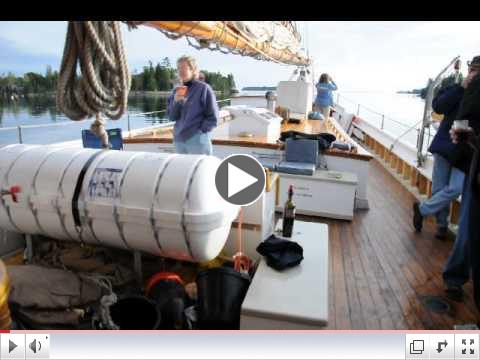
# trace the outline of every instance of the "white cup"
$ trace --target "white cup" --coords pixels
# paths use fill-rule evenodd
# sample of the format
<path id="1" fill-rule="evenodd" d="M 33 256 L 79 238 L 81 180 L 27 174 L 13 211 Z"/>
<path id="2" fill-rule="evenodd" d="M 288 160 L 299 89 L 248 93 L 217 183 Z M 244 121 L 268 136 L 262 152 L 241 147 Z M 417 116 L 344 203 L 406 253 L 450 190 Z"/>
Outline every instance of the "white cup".
<path id="1" fill-rule="evenodd" d="M 467 130 L 469 127 L 469 121 L 467 120 L 454 120 L 453 129 L 456 130 Z"/>

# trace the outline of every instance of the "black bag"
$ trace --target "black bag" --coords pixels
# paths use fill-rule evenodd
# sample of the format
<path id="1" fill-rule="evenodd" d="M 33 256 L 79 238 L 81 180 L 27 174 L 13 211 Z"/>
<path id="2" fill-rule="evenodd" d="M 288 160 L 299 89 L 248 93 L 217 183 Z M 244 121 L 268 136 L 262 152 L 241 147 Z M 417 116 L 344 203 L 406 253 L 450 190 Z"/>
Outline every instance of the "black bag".
<path id="1" fill-rule="evenodd" d="M 303 248 L 298 243 L 276 237 L 275 235 L 271 235 L 268 239 L 258 245 L 257 252 L 264 256 L 265 256 L 268 266 L 280 271 L 292 267 L 299 265 L 304 258 L 303 255 Z"/>
<path id="2" fill-rule="evenodd" d="M 288 139 L 292 138 L 293 139 L 306 139 L 317 140 L 319 144 L 319 152 L 323 152 L 330 147 L 331 143 L 336 140 L 336 136 L 330 133 L 326 133 L 310 134 L 304 133 L 297 131 L 291 130 L 282 132 L 279 140 L 284 142 Z"/>

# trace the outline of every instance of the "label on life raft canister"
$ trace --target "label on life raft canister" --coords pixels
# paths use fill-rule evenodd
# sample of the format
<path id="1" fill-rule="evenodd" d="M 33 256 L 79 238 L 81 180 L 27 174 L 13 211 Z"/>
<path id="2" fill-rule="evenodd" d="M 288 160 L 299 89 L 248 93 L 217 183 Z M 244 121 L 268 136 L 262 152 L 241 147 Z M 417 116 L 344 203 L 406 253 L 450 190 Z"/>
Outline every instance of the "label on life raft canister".
<path id="1" fill-rule="evenodd" d="M 120 187 L 121 175 L 123 171 L 122 169 L 106 168 L 96 168 L 90 180 L 88 187 L 88 194 L 91 199 L 102 198 L 118 198 L 120 194 Z"/>

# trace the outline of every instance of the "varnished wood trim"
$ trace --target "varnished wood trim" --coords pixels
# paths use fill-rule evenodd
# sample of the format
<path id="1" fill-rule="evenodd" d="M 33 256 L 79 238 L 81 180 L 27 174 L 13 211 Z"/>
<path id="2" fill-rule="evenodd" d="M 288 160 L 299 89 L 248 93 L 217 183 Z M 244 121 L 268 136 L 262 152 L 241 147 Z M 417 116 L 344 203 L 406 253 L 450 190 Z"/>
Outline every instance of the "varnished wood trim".
<path id="1" fill-rule="evenodd" d="M 262 228 L 261 225 L 257 224 L 242 223 L 242 230 L 261 231 Z M 232 228 L 238 228 L 238 223 L 239 222 L 236 221 L 232 222 Z"/>
<path id="2" fill-rule="evenodd" d="M 396 168 L 398 174 L 403 174 L 403 170 L 404 162 L 401 158 L 398 157 L 397 168 L 397 170 Z"/>
<path id="3" fill-rule="evenodd" d="M 411 186 L 412 186 L 416 187 L 418 183 L 418 175 L 419 175 L 418 171 L 414 168 L 412 167 L 410 175 L 410 182 Z"/>
<path id="4" fill-rule="evenodd" d="M 451 203 L 450 214 L 450 222 L 453 224 L 458 224 L 460 216 L 460 212 L 461 204 L 458 200 L 456 200 Z"/>
<path id="5" fill-rule="evenodd" d="M 397 168 L 397 164 L 399 160 L 398 156 L 397 156 L 394 154 L 392 154 L 391 163 L 391 167 L 395 169 Z"/>
<path id="6" fill-rule="evenodd" d="M 392 154 L 391 153 L 389 150 L 384 147 L 384 159 L 387 164 L 389 164 L 391 159 Z"/>
<path id="7" fill-rule="evenodd" d="M 406 180 L 410 179 L 410 178 L 412 171 L 412 166 L 405 162 L 404 164 L 403 173 L 403 178 Z"/>
<path id="8" fill-rule="evenodd" d="M 267 182 L 266 183 L 266 192 L 270 192 L 275 185 L 278 185 L 279 178 L 279 174 L 277 173 L 271 172 L 266 169 Z"/>
<path id="9" fill-rule="evenodd" d="M 427 178 L 421 174 L 419 174 L 418 177 L 418 187 L 420 194 L 427 194 L 427 186 L 428 186 L 427 182 Z"/>
<path id="10" fill-rule="evenodd" d="M 211 144 L 216 145 L 235 146 L 251 148 L 259 148 L 277 150 L 284 150 L 284 144 L 278 144 L 259 142 L 254 142 L 250 140 L 225 140 L 213 139 Z M 172 144 L 172 138 L 158 137 L 145 138 L 136 137 L 132 138 L 125 138 L 123 143 L 130 144 L 153 144 L 157 143 L 164 144 Z M 337 149 L 328 149 L 325 153 L 326 155 L 339 157 L 357 159 L 355 160 L 370 161 L 373 157 L 370 155 L 342 151 Z"/>

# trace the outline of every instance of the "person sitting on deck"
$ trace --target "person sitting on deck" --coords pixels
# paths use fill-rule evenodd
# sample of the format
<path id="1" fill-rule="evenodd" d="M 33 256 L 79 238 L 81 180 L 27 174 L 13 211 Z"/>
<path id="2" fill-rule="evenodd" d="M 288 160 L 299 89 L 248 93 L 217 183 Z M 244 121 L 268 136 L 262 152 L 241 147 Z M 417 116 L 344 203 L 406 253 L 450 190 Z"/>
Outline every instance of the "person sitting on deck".
<path id="1" fill-rule="evenodd" d="M 478 182 L 479 140 L 473 141 L 475 135 L 480 136 L 480 56 L 476 56 L 469 64 L 469 73 L 466 79 L 468 86 L 465 91 L 457 118 L 468 120 L 472 136 L 470 141 L 458 141 L 458 137 L 455 131 L 450 131 L 454 143 L 458 143 L 462 156 L 464 160 L 462 166 L 468 174 L 465 183 L 462 194 L 458 231 L 454 246 L 443 272 L 443 278 L 446 285 L 446 294 L 451 300 L 461 301 L 463 297 L 463 285 L 469 280 L 471 267 L 473 272 L 475 303 L 480 310 L 480 260 L 478 256 L 480 249 L 480 223 L 477 218 L 480 211 L 480 201 L 479 196 L 480 190 Z"/>
<path id="2" fill-rule="evenodd" d="M 338 89 L 336 84 L 328 74 L 325 73 L 320 76 L 319 81 L 316 85 L 317 93 L 314 105 L 314 110 L 322 113 L 325 119 L 329 118 L 330 112 L 330 107 L 334 105 L 333 97 L 332 92 Z"/>
<path id="3" fill-rule="evenodd" d="M 435 215 L 437 227 L 436 238 L 444 240 L 448 232 L 448 219 L 450 204 L 453 200 L 457 199 L 462 192 L 465 174 L 456 164 L 458 157 L 458 146 L 452 143 L 449 133 L 453 123 L 456 118 L 463 95 L 468 82 L 463 81 L 462 85 L 454 84 L 441 89 L 432 101 L 432 107 L 435 112 L 444 116 L 439 128 L 429 148 L 434 160 L 432 178 L 432 197 L 421 203 L 415 202 L 413 205 L 413 224 L 416 231 L 420 232 L 422 229 L 423 218 L 430 215 Z"/>
<path id="4" fill-rule="evenodd" d="M 219 111 L 215 94 L 211 87 L 207 83 L 197 80 L 198 76 L 198 68 L 194 58 L 187 56 L 183 56 L 177 60 L 177 66 L 178 74 L 183 85 L 175 89 L 168 100 L 168 116 L 171 121 L 175 121 L 173 142 L 177 153 L 188 154 L 203 154 L 212 155 L 211 131 L 217 126 L 219 116 Z"/>

